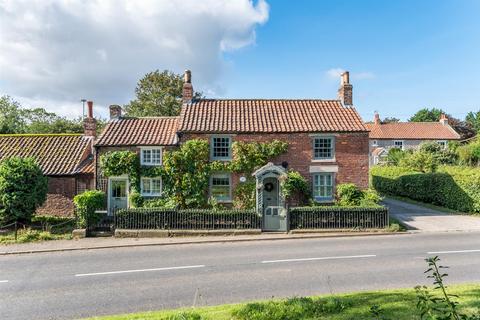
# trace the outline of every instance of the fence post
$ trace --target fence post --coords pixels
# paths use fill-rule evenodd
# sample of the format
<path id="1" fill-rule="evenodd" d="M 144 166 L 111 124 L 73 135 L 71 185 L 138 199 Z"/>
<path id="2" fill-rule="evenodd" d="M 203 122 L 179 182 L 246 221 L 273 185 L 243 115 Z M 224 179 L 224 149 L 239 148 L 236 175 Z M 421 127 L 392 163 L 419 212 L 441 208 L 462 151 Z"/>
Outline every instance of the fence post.
<path id="1" fill-rule="evenodd" d="M 17 240 L 17 232 L 18 230 L 17 221 L 15 221 L 15 231 L 14 236 L 16 242 Z"/>

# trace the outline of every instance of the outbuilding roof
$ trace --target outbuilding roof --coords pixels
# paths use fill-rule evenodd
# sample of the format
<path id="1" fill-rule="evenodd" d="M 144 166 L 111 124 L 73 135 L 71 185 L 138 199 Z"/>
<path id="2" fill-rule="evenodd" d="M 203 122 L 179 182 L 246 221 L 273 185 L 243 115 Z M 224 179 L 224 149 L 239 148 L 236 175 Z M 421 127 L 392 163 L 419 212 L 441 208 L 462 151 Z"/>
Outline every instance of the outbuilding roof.
<path id="1" fill-rule="evenodd" d="M 92 173 L 91 170 L 84 171 L 93 162 L 91 158 L 91 144 L 93 138 L 78 134 L 14 134 L 12 135 L 0 135 L 0 160 L 11 157 L 34 157 L 37 161 L 45 175 L 70 175 L 80 173 Z"/>
<path id="2" fill-rule="evenodd" d="M 134 118 L 126 117 L 124 118 L 114 119 L 109 122 L 96 142 L 95 146 L 131 146 L 168 145 L 172 145 L 176 144 L 176 134 L 178 122 L 178 117 L 146 117 Z"/>
<path id="3" fill-rule="evenodd" d="M 335 132 L 368 131 L 356 110 L 352 107 L 346 107 L 338 100 L 313 100 L 291 99 L 201 99 L 183 105 L 179 120 L 178 132 L 215 133 L 268 133 L 311 132 Z"/>
<path id="4" fill-rule="evenodd" d="M 369 139 L 401 139 L 424 140 L 455 140 L 460 139 L 460 135 L 449 125 L 438 122 L 399 122 L 393 123 L 379 124 L 369 123 L 365 126 L 370 130 Z"/>

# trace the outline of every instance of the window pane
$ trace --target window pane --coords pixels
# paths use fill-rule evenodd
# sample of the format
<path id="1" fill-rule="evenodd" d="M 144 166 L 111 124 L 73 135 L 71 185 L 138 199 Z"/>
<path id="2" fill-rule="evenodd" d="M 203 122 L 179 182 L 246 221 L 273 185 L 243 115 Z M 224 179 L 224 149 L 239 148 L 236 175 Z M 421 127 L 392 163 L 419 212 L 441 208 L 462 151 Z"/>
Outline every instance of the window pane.
<path id="1" fill-rule="evenodd" d="M 213 140 L 213 158 L 230 158 L 230 138 L 228 137 L 214 137 Z"/>
<path id="2" fill-rule="evenodd" d="M 318 174 L 314 175 L 313 181 L 314 181 L 313 189 L 313 193 L 314 197 L 320 200 L 331 199 L 333 196 L 333 174 L 331 173 L 321 173 L 323 174 Z"/>
<path id="3" fill-rule="evenodd" d="M 151 193 L 151 180 L 149 179 L 144 178 L 143 180 L 142 178 L 142 191 L 144 194 L 148 194 Z"/>
<path id="4" fill-rule="evenodd" d="M 212 177 L 211 184 L 211 196 L 218 200 L 230 200 L 230 177 L 226 175 L 217 175 Z"/>
<path id="5" fill-rule="evenodd" d="M 333 156 L 333 147 L 332 138 L 315 138 L 314 141 L 314 158 L 317 159 L 325 159 L 332 158 Z"/>
<path id="6" fill-rule="evenodd" d="M 117 198 L 121 198 L 126 197 L 126 185 L 125 181 L 118 181 L 112 180 L 111 183 L 112 183 L 112 187 L 111 191 L 112 193 L 112 197 Z"/>
<path id="7" fill-rule="evenodd" d="M 151 159 L 152 164 L 160 164 L 161 162 L 161 150 L 159 149 L 152 149 L 152 161 Z"/>
<path id="8" fill-rule="evenodd" d="M 160 194 L 161 192 L 161 179 L 152 179 L 152 194 Z"/>

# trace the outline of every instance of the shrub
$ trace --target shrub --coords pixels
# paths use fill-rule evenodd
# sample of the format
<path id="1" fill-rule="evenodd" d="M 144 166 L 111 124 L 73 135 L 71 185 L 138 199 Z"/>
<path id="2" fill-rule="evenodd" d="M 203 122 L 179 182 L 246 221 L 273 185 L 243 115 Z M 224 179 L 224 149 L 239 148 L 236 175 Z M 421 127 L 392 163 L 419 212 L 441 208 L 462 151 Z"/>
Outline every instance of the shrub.
<path id="1" fill-rule="evenodd" d="M 305 199 L 310 197 L 311 192 L 310 190 L 310 186 L 307 180 L 298 172 L 293 170 L 288 170 L 287 174 L 285 179 L 281 181 L 281 191 L 283 196 L 287 199 L 293 196 L 298 196 L 303 203 Z"/>
<path id="2" fill-rule="evenodd" d="M 404 196 L 419 201 L 438 205 L 463 212 L 480 213 L 480 170 L 475 168 L 452 166 L 442 166 L 434 173 L 421 173 L 413 171 L 409 168 L 397 167 L 380 167 L 379 166 L 371 168 L 372 182 L 372 186 L 379 192 L 390 195 Z"/>
<path id="3" fill-rule="evenodd" d="M 459 147 L 458 146 L 457 150 L 459 157 L 460 163 L 464 165 L 476 166 L 480 166 L 480 139 L 476 139 L 470 143 Z"/>
<path id="4" fill-rule="evenodd" d="M 381 200 L 381 198 L 375 190 L 369 189 L 361 191 L 359 187 L 352 183 L 346 183 L 344 184 L 339 184 L 337 187 L 337 201 L 338 205 L 343 206 L 354 206 L 369 207 L 376 206 Z"/>
<path id="5" fill-rule="evenodd" d="M 390 148 L 387 155 L 387 164 L 390 165 L 395 165 L 395 166 L 399 164 L 400 160 L 404 158 L 406 153 L 402 150 L 398 148 Z"/>
<path id="6" fill-rule="evenodd" d="M 359 205 L 360 202 L 363 197 L 363 194 L 361 190 L 355 184 L 351 183 L 346 183 L 342 184 L 337 185 L 337 196 L 339 205 L 344 206 L 355 206 Z"/>
<path id="7" fill-rule="evenodd" d="M 433 172 L 437 169 L 438 165 L 437 160 L 432 153 L 427 152 L 423 151 L 416 151 L 407 155 L 399 161 L 400 165 L 411 169 L 415 171 L 422 172 Z"/>
<path id="8" fill-rule="evenodd" d="M 420 145 L 419 151 L 422 152 L 431 154 L 434 159 L 436 163 L 445 165 L 452 164 L 456 164 L 458 160 L 458 155 L 455 150 L 455 145 L 451 145 L 447 148 L 442 147 L 439 143 L 435 142 L 425 142 Z"/>
<path id="9" fill-rule="evenodd" d="M 129 194 L 130 205 L 135 208 L 139 208 L 144 206 L 145 199 L 143 197 L 139 192 L 133 191 Z"/>
<path id="10" fill-rule="evenodd" d="M 7 222 L 11 220 L 17 220 L 30 221 L 32 215 L 38 207 L 42 205 L 46 199 L 47 189 L 47 179 L 42 173 L 41 169 L 33 158 L 27 158 L 11 157 L 3 160 L 0 164 L 0 222 Z"/>
<path id="11" fill-rule="evenodd" d="M 48 215 L 34 215 L 31 220 L 33 223 L 37 223 L 41 224 L 43 232 L 44 231 L 52 231 L 52 225 L 60 225 L 57 227 L 55 227 L 56 232 L 61 231 L 67 229 L 67 230 L 72 228 L 71 227 L 75 224 L 75 219 L 71 217 L 56 216 Z"/>
<path id="12" fill-rule="evenodd" d="M 174 200 L 170 198 L 159 197 L 159 198 L 148 199 L 144 200 L 143 205 L 144 208 L 164 208 L 168 209 L 175 208 L 176 204 Z"/>
<path id="13" fill-rule="evenodd" d="M 102 216 L 98 213 L 96 211 L 104 206 L 105 199 L 105 195 L 103 192 L 96 190 L 89 190 L 75 196 L 73 200 L 77 210 L 76 211 L 78 222 L 79 227 L 85 228 L 89 225 L 95 224 L 99 222 Z"/>

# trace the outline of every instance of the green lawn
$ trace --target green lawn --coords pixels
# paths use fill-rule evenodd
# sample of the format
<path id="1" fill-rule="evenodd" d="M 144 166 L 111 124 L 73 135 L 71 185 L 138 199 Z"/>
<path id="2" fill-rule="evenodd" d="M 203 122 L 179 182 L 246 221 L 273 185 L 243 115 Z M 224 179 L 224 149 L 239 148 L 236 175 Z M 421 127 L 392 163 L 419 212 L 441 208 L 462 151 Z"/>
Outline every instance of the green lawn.
<path id="1" fill-rule="evenodd" d="M 416 307 L 416 298 L 414 289 L 405 289 L 401 290 L 394 290 L 345 294 L 329 296 L 321 296 L 309 298 L 300 298 L 285 300 L 278 300 L 264 301 L 245 304 L 223 305 L 212 307 L 193 308 L 122 315 L 90 318 L 90 319 L 113 320 L 124 320 L 128 319 L 145 320 L 275 320 L 330 319 L 334 320 L 357 319 L 374 319 L 369 311 L 371 306 L 378 305 L 384 310 L 385 319 L 405 320 L 420 319 Z M 448 287 L 449 293 L 458 295 L 462 312 L 471 314 L 480 308 L 480 284 L 473 285 L 461 285 Z"/>

